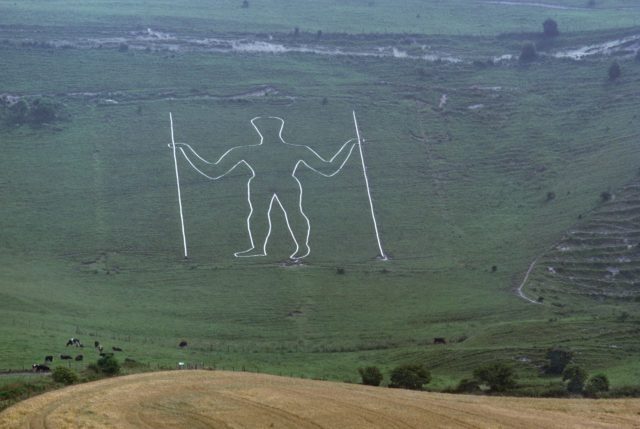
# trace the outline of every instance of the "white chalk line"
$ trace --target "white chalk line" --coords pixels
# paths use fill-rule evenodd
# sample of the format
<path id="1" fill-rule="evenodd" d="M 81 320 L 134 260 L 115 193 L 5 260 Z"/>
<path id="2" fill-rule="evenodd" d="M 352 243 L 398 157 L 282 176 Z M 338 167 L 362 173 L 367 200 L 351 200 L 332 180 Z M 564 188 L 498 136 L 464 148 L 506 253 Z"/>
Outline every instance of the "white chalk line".
<path id="1" fill-rule="evenodd" d="M 311 251 L 309 243 L 311 226 L 310 220 L 305 213 L 302 205 L 303 187 L 296 174 L 299 165 L 303 164 L 313 171 L 325 177 L 333 177 L 343 169 L 351 155 L 355 145 L 353 145 L 345 159 L 337 170 L 330 174 L 326 174 L 314 168 L 303 160 L 297 160 L 291 175 L 298 184 L 299 191 L 299 209 L 307 224 L 307 231 L 305 241 L 306 252 L 301 255 L 296 255 L 300 250 L 300 246 L 291 227 L 288 214 L 276 193 L 272 195 L 267 213 L 268 223 L 268 229 L 261 253 L 244 255 L 256 249 L 254 238 L 250 228 L 251 220 L 254 210 L 251 200 L 251 181 L 256 177 L 256 173 L 252 166 L 244 159 L 238 162 L 221 175 L 217 176 L 210 176 L 205 173 L 195 166 L 182 147 L 179 148 L 191 167 L 204 177 L 211 180 L 218 180 L 230 173 L 239 165 L 243 163 L 251 170 L 251 176 L 247 182 L 247 199 L 250 209 L 246 223 L 251 247 L 246 250 L 234 253 L 234 257 L 252 257 L 267 256 L 267 246 L 272 230 L 271 213 L 273 202 L 277 201 L 284 214 L 285 222 L 295 244 L 295 251 L 288 257 L 296 261 L 307 257 Z M 185 143 L 179 143 L 189 149 L 195 156 L 206 164 L 217 165 L 234 149 L 244 147 L 259 146 L 263 144 L 264 137 L 254 122 L 262 117 L 254 117 L 250 122 L 260 137 L 260 143 L 252 145 L 235 146 L 226 151 L 214 164 L 203 158 L 189 145 Z M 285 121 L 279 117 L 271 116 L 267 118 L 277 119 L 281 121 L 279 136 L 282 143 L 292 146 L 305 147 L 324 163 L 331 163 L 344 149 L 353 139 L 348 140 L 341 147 L 328 161 L 310 147 L 305 145 L 287 143 L 282 136 Z"/>
<path id="2" fill-rule="evenodd" d="M 172 146 L 177 186 L 180 219 L 181 221 L 181 227 L 183 242 L 184 257 L 187 258 L 188 256 L 187 243 L 184 222 L 183 210 L 181 196 L 181 191 L 180 187 L 178 166 L 177 162 L 176 149 L 174 137 L 174 133 L 172 115 L 170 111 L 169 116 L 170 116 L 171 136 Z"/>
<path id="3" fill-rule="evenodd" d="M 381 240 L 375 215 L 371 194 L 368 177 L 367 171 L 365 163 L 361 141 L 360 134 L 356 117 L 355 111 L 353 111 L 353 117 L 355 126 L 359 149 L 363 172 L 370 208 L 373 223 L 379 251 L 380 253 L 380 257 L 383 261 L 387 261 L 388 259 L 382 247 Z"/>

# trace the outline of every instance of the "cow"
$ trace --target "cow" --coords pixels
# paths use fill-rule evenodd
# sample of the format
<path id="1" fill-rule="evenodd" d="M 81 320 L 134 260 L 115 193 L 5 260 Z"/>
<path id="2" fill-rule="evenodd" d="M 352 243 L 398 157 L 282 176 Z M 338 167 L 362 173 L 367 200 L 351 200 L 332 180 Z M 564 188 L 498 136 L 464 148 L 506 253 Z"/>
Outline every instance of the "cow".
<path id="1" fill-rule="evenodd" d="M 123 350 L 123 349 L 119 347 L 113 346 L 112 349 L 114 351 L 122 352 Z"/>
<path id="2" fill-rule="evenodd" d="M 184 341 L 184 340 L 180 342 L 179 345 L 180 348 L 186 348 L 188 345 L 187 341 Z"/>
<path id="3" fill-rule="evenodd" d="M 110 352 L 104 353 L 105 352 L 99 354 L 99 355 L 104 358 L 105 357 L 111 357 L 115 354 L 111 353 L 108 353 Z"/>
<path id="4" fill-rule="evenodd" d="M 81 361 L 83 360 L 83 356 L 81 353 L 79 356 L 78 354 L 75 358 L 75 361 Z"/>
<path id="5" fill-rule="evenodd" d="M 60 357 L 61 360 L 72 360 L 73 358 L 72 356 L 66 355 L 61 354 Z"/>
<path id="6" fill-rule="evenodd" d="M 446 344 L 446 339 L 443 337 L 435 337 L 433 340 L 433 344 Z"/>
<path id="7" fill-rule="evenodd" d="M 102 345 L 98 345 L 98 347 L 97 347 L 99 352 L 102 352 L 103 351 L 103 347 Z"/>
<path id="8" fill-rule="evenodd" d="M 94 341 L 94 348 L 96 348 L 100 347 L 100 342 L 98 341 Z"/>
<path id="9" fill-rule="evenodd" d="M 35 372 L 49 372 L 50 370 L 50 368 L 48 366 L 40 364 L 33 364 L 32 366 L 32 370 Z"/>
<path id="10" fill-rule="evenodd" d="M 53 360 L 53 356 L 51 355 L 47 355 L 49 356 L 45 356 L 44 362 L 47 363 L 47 362 L 51 363 Z"/>
<path id="11" fill-rule="evenodd" d="M 73 337 L 69 339 L 66 344 L 67 348 L 69 346 L 83 347 L 79 339 Z"/>

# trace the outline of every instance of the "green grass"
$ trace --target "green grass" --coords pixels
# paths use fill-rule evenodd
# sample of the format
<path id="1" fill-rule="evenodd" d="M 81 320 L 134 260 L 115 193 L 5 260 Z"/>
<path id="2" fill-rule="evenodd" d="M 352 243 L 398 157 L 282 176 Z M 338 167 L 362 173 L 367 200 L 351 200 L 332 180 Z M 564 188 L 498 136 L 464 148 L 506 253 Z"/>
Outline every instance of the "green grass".
<path id="1" fill-rule="evenodd" d="M 375 58 L 326 57 L 310 55 L 245 55 L 25 48 L 10 44 L 0 45 L 0 93 L 28 95 L 48 94 L 65 103 L 72 119 L 53 128 L 5 127 L 0 132 L 0 262 L 0 369 L 28 367 L 46 355 L 70 352 L 64 345 L 71 335 L 83 339 L 85 360 L 77 370 L 94 360 L 93 340 L 125 349 L 124 355 L 152 366 L 175 366 L 178 361 L 288 375 L 356 381 L 358 366 L 377 365 L 385 370 L 410 361 L 425 361 L 434 375 L 433 388 L 450 387 L 480 364 L 504 359 L 515 364 L 524 381 L 537 384 L 537 369 L 547 348 L 558 343 L 578 351 L 578 362 L 590 372 L 604 371 L 615 386 L 640 383 L 637 332 L 638 303 L 615 300 L 599 302 L 561 292 L 545 299 L 565 306 L 527 304 L 511 292 L 532 260 L 547 250 L 564 232 L 599 203 L 600 192 L 627 184 L 637 174 L 640 65 L 622 58 L 623 77 L 615 84 L 605 80 L 609 59 L 591 59 L 580 63 L 545 59 L 525 67 L 512 62 L 493 67 Z M 191 258 L 183 262 L 167 113 L 174 112 L 177 140 L 190 142 L 209 160 L 235 145 L 256 142 L 248 120 L 257 115 L 284 116 L 286 141 L 309 144 L 326 156 L 354 135 L 350 111 L 357 110 L 384 246 L 393 259 L 385 263 L 373 260 L 377 252 L 360 167 L 355 157 L 334 179 L 324 179 L 307 172 L 300 175 L 305 191 L 305 209 L 311 220 L 311 255 L 304 267 L 280 267 L 292 247 L 281 216 L 276 216 L 267 259 L 237 261 L 231 254 L 247 246 L 245 175 L 238 173 L 217 183 L 205 181 L 181 163 L 183 194 Z M 67 25 L 69 2 L 26 3 L 0 2 L 0 24 L 29 23 L 48 12 L 48 25 Z M 178 7 L 155 3 L 145 22 L 125 19 L 143 11 L 128 3 L 117 10 L 119 26 L 173 22 L 175 28 L 196 22 L 197 1 Z M 597 14 L 610 30 L 579 35 L 605 41 L 618 27 L 633 25 L 634 11 L 606 10 L 568 12 L 560 28 L 599 29 L 581 14 Z M 549 11 L 536 9 L 531 28 L 522 25 L 520 15 L 535 9 L 499 8 L 510 17 L 499 27 L 480 29 L 481 21 L 500 21 L 482 12 L 474 26 L 451 18 L 462 34 L 494 34 L 521 29 L 533 32 Z M 363 19 L 365 31 L 445 33 L 435 28 L 401 30 L 402 9 L 379 13 L 392 3 L 379 1 L 369 9 L 365 2 L 345 2 L 347 9 L 362 8 L 397 24 Z M 196 94 L 234 95 L 268 84 L 280 93 L 243 101 L 195 99 Z M 232 1 L 209 11 L 207 24 L 226 17 L 216 31 L 246 29 L 225 8 L 237 7 Z M 77 2 L 83 25 L 93 25 L 114 2 Z M 259 21 L 264 28 L 287 29 L 254 1 L 248 13 L 264 12 Z M 488 52 L 517 42 L 482 38 L 478 43 Z M 453 36 L 439 42 L 455 50 L 470 40 Z M 432 337 L 467 338 L 441 347 L 431 345 Z M 451 7 L 461 14 L 470 13 L 448 2 L 419 2 L 426 7 Z M 350 14 L 344 12 L 328 31 L 340 31 Z M 100 92 L 96 99 L 73 97 L 75 92 Z M 445 108 L 436 109 L 442 94 L 449 95 Z M 617 321 L 622 310 L 633 315 L 627 322 Z M 106 105 L 97 99 L 120 99 L 120 104 Z M 191 345 L 183 351 L 176 346 L 183 338 Z M 621 15 L 611 22 L 603 19 L 608 13 Z M 546 202 L 548 191 L 556 192 L 556 200 Z M 183 20 L 162 18 L 182 14 Z"/>
<path id="2" fill-rule="evenodd" d="M 579 8 L 566 10 L 526 6 L 508 6 L 479 1 L 456 0 L 440 1 L 406 0 L 399 3 L 392 0 L 326 0 L 314 1 L 272 0 L 252 1 L 247 9 L 241 8 L 241 0 L 219 0 L 213 5 L 210 1 L 197 0 L 162 1 L 148 0 L 134 2 L 107 0 L 58 0 L 50 1 L 24 0 L 17 3 L 11 0 L 1 0 L 0 5 L 0 25 L 26 25 L 41 26 L 42 22 L 57 26 L 94 26 L 106 28 L 114 26 L 145 27 L 149 26 L 167 29 L 189 29 L 193 31 L 231 31 L 235 32 L 292 31 L 295 26 L 306 32 L 388 33 L 440 34 L 457 35 L 494 35 L 505 32 L 540 31 L 542 22 L 549 16 L 559 21 L 561 31 L 574 32 L 636 26 L 640 24 L 640 9 L 633 0 L 606 1 L 594 8 L 582 8 L 587 3 L 582 0 L 558 0 L 550 3 Z"/>

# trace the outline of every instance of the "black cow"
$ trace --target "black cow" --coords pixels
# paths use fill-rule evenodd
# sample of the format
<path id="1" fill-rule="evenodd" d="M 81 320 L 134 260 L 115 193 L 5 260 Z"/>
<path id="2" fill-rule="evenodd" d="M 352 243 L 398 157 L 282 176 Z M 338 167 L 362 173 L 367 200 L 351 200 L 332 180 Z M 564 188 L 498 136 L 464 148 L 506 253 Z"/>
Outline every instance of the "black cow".
<path id="1" fill-rule="evenodd" d="M 123 350 L 123 349 L 119 347 L 113 346 L 112 349 L 114 351 L 122 352 Z"/>
<path id="2" fill-rule="evenodd" d="M 61 353 L 60 358 L 62 360 L 72 360 L 73 358 L 72 356 L 66 355 L 62 355 Z"/>
<path id="3" fill-rule="evenodd" d="M 110 357 L 114 355 L 113 353 L 107 352 L 103 352 L 99 354 L 102 357 Z"/>
<path id="4" fill-rule="evenodd" d="M 188 345 L 187 341 L 184 341 L 184 340 L 180 342 L 179 345 L 180 348 L 186 348 Z"/>
<path id="5" fill-rule="evenodd" d="M 32 370 L 35 372 L 49 372 L 50 370 L 50 368 L 48 366 L 40 364 L 33 364 L 32 366 Z"/>
<path id="6" fill-rule="evenodd" d="M 81 353 L 79 356 L 78 354 L 75 358 L 75 361 L 81 361 L 83 360 L 83 356 Z"/>
<path id="7" fill-rule="evenodd" d="M 433 340 L 433 344 L 446 344 L 446 339 L 443 337 L 435 337 Z"/>
<path id="8" fill-rule="evenodd" d="M 100 342 L 98 341 L 94 341 L 94 348 L 98 348 L 100 346 Z"/>
<path id="9" fill-rule="evenodd" d="M 47 355 L 49 356 L 45 356 L 44 362 L 46 363 L 48 362 L 52 362 L 53 360 L 53 356 L 51 355 Z"/>

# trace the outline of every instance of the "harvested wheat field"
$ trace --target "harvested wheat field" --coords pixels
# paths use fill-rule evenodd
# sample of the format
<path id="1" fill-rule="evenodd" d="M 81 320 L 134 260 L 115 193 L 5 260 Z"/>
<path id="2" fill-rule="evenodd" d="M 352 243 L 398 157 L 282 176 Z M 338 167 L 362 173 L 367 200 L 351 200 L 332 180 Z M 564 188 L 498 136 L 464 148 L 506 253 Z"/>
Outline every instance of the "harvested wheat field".
<path id="1" fill-rule="evenodd" d="M 245 428 L 607 428 L 640 427 L 640 400 L 577 400 L 502 398 L 439 394 L 297 379 L 258 374 L 203 371 L 173 371 L 133 375 L 79 385 L 38 396 L 13 406 L 0 414 L 1 428 Z"/>

